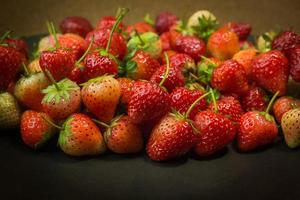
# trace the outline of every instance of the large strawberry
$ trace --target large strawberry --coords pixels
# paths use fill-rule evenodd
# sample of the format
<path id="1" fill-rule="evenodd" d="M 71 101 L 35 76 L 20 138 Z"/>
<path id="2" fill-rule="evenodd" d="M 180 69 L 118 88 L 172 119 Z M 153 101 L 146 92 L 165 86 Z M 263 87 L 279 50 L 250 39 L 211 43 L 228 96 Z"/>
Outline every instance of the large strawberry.
<path id="1" fill-rule="evenodd" d="M 283 95 L 286 93 L 286 89 L 288 80 L 289 72 L 289 67 L 287 58 L 279 51 L 277 50 L 273 50 L 259 55 L 255 57 L 252 63 L 252 77 L 255 82 L 260 86 L 269 91 L 274 93 L 279 90 L 279 95 Z"/>
<path id="2" fill-rule="evenodd" d="M 296 109 L 294 109 L 290 110 L 283 115 L 281 125 L 285 139 L 287 145 L 291 148 L 295 148 L 299 146 L 300 144 L 300 109 L 298 108 Z"/>
<path id="3" fill-rule="evenodd" d="M 81 37 L 85 37 L 88 32 L 92 31 L 93 28 L 89 21 L 85 18 L 80 16 L 71 16 L 64 18 L 60 23 L 60 25 L 59 25 L 62 32 L 63 33 L 74 33 L 80 35 Z"/>
<path id="4" fill-rule="evenodd" d="M 264 90 L 259 87 L 253 87 L 246 93 L 242 96 L 241 101 L 243 107 L 245 111 L 255 111 L 253 110 L 259 111 L 263 111 L 265 110 L 267 106 L 268 98 Z"/>
<path id="5" fill-rule="evenodd" d="M 227 93 L 234 93 L 239 95 L 243 95 L 244 94 L 249 90 L 249 86 L 244 68 L 236 61 L 232 60 L 227 60 L 229 61 L 226 61 L 213 71 L 211 82 L 211 85 L 215 88 L 222 92 Z"/>
<path id="6" fill-rule="evenodd" d="M 293 98 L 293 97 L 284 96 L 279 98 L 275 101 L 275 102 L 273 106 L 273 113 L 275 117 L 277 122 L 281 123 L 282 116 L 288 111 L 295 108 L 300 107 L 300 100 L 298 99 Z"/>
<path id="7" fill-rule="evenodd" d="M 83 84 L 83 87 L 81 91 L 82 100 L 84 104 L 90 112 L 94 114 L 99 120 L 106 123 L 110 121 L 114 116 L 119 99 L 121 94 L 121 90 L 119 82 L 110 75 L 106 75 L 108 76 L 103 76 L 92 79 L 87 82 Z"/>
<path id="8" fill-rule="evenodd" d="M 50 124 L 49 124 L 51 120 L 49 116 L 46 113 L 38 112 L 31 110 L 27 110 L 22 114 L 20 127 L 21 135 L 23 142 L 28 146 L 34 149 L 37 149 L 43 146 L 56 132 L 56 128 Z"/>
<path id="9" fill-rule="evenodd" d="M 91 118 L 86 115 L 78 113 L 74 113 L 64 123 L 59 135 L 58 144 L 64 153 L 73 156 L 84 156 L 97 155 L 103 153 L 106 149 L 105 144 L 103 138 L 99 129 L 96 125 L 91 119 Z"/>
<path id="10" fill-rule="evenodd" d="M 0 130 L 6 129 L 17 128 L 18 124 L 19 126 L 21 116 L 21 112 L 17 101 L 11 94 L 7 92 L 2 92 L 4 93 L 0 93 Z"/>
<path id="11" fill-rule="evenodd" d="M 298 45 L 298 46 L 294 48 L 289 51 L 289 56 L 290 72 L 291 76 L 295 82 L 300 82 L 300 45 Z"/>

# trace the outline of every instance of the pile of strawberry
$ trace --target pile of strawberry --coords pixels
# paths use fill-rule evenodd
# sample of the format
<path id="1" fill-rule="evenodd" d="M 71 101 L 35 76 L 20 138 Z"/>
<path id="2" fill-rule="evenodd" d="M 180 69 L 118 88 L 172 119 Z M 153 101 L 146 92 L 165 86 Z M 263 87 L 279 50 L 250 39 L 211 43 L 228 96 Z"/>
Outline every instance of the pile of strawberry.
<path id="1" fill-rule="evenodd" d="M 275 142 L 280 136 L 281 128 L 286 144 L 293 149 L 300 145 L 300 100 L 286 96 L 289 78 L 300 83 L 300 36 L 293 31 L 267 32 L 258 37 L 256 45 L 247 40 L 252 28 L 248 23 L 231 22 L 220 26 L 215 16 L 208 11 L 202 10 L 193 14 L 187 22 L 179 20 L 176 15 L 168 12 L 161 13 L 154 22 L 147 14 L 144 21 L 127 26 L 121 22 L 129 9 L 118 9 L 117 16 L 103 16 L 98 22 L 95 29 L 84 17 L 67 17 L 60 24 L 61 33 L 57 33 L 53 23 L 47 23 L 49 35 L 40 40 L 36 50 L 29 59 L 28 46 L 25 41 L 11 38 L 8 31 L 0 40 L 0 129 L 11 129 L 19 126 L 23 143 L 34 149 L 40 148 L 52 138 L 58 138 L 58 147 L 65 153 L 72 156 L 98 155 L 108 150 L 121 154 L 137 153 L 145 148 L 150 160 L 161 161 L 175 158 L 192 151 L 199 156 L 208 156 L 216 153 L 234 141 L 241 152 L 250 151 Z"/>

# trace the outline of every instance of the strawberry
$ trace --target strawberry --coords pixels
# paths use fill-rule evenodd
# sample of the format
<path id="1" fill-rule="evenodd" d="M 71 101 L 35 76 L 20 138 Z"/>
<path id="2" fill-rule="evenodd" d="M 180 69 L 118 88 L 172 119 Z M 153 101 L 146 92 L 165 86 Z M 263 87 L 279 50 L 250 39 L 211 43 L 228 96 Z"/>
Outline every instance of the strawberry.
<path id="1" fill-rule="evenodd" d="M 101 28 L 111 29 L 113 27 L 117 20 L 117 18 L 113 16 L 105 16 L 103 17 L 97 22 L 96 29 L 103 29 Z M 121 21 L 120 23 L 117 27 L 117 28 L 122 30 L 123 28 L 124 30 L 124 25 Z"/>
<path id="2" fill-rule="evenodd" d="M 178 68 L 182 70 L 196 69 L 195 68 L 195 62 L 193 58 L 186 54 L 180 53 L 179 53 L 172 56 L 170 56 L 170 66 Z"/>
<path id="3" fill-rule="evenodd" d="M 56 132 L 56 131 L 55 127 L 48 123 L 47 121 L 51 121 L 50 117 L 45 113 L 33 111 L 34 110 L 27 110 L 22 114 L 21 121 L 20 129 L 21 133 L 21 136 L 24 143 L 31 148 L 36 149 L 41 148 L 47 141 L 53 137 Z"/>
<path id="4" fill-rule="evenodd" d="M 287 145 L 291 148 L 295 148 L 299 146 L 300 144 L 300 120 L 299 122 L 300 116 L 300 110 L 298 107 L 297 109 L 293 109 L 288 111 L 283 115 L 281 125 L 285 139 Z"/>
<path id="5" fill-rule="evenodd" d="M 62 32 L 63 33 L 72 33 L 80 35 L 81 37 L 85 37 L 88 32 L 92 31 L 93 28 L 89 21 L 85 18 L 80 16 L 71 16 L 64 18 L 60 23 L 60 25 L 59 25 Z"/>
<path id="6" fill-rule="evenodd" d="M 17 128 L 17 125 L 18 127 L 20 121 L 21 115 L 20 109 L 18 103 L 15 98 L 11 94 L 7 92 L 2 92 L 4 93 L 0 93 L 0 130 L 7 129 Z"/>
<path id="7" fill-rule="evenodd" d="M 15 85 L 14 94 L 18 101 L 24 105 L 28 108 L 38 111 L 42 111 L 42 106 L 41 102 L 44 97 L 44 93 L 43 95 L 42 90 L 48 87 L 51 83 L 42 72 L 37 72 L 39 73 L 28 74 L 28 73 L 21 77 Z M 26 65 L 25 68 L 26 70 Z"/>
<path id="8" fill-rule="evenodd" d="M 246 93 L 242 97 L 241 102 L 243 107 L 245 111 L 263 111 L 266 109 L 268 100 L 267 96 L 264 90 L 259 87 L 253 87 Z"/>
<path id="9" fill-rule="evenodd" d="M 226 28 L 222 28 L 215 32 L 209 37 L 207 45 L 207 49 L 213 57 L 215 57 L 221 60 L 226 60 L 232 58 L 234 54 L 238 52 L 239 50 L 239 41 L 238 37 L 235 33 L 231 31 Z"/>
<path id="10" fill-rule="evenodd" d="M 60 45 L 63 49 L 67 49 L 71 50 L 74 55 L 76 59 L 79 59 L 84 53 L 88 47 L 88 43 L 85 39 L 78 35 L 73 33 L 66 33 L 58 38 L 58 41 Z"/>
<path id="11" fill-rule="evenodd" d="M 300 45 L 300 36 L 296 33 L 292 31 L 283 31 L 274 38 L 272 42 L 272 49 L 275 49 L 280 51 L 286 55 L 288 55 L 290 50 L 297 46 L 298 45 Z"/>
<path id="12" fill-rule="evenodd" d="M 132 88 L 134 84 L 134 80 L 130 80 L 132 79 L 122 77 L 117 79 L 120 85 L 121 93 L 120 101 L 122 104 L 126 104 L 128 103 L 130 98 L 132 94 L 132 92 L 131 94 Z"/>
<path id="13" fill-rule="evenodd" d="M 86 156 L 97 155 L 103 153 L 106 149 L 105 144 L 103 138 L 99 129 L 96 125 L 91 119 L 91 118 L 86 115 L 78 113 L 74 113 L 65 121 L 59 135 L 58 144 L 64 153 L 73 156 Z"/>
<path id="14" fill-rule="evenodd" d="M 246 40 L 250 34 L 252 29 L 251 25 L 247 23 L 233 22 L 229 22 L 231 23 L 227 23 L 224 27 L 228 28 L 229 30 L 233 32 L 238 36 L 239 40 Z"/>
<path id="15" fill-rule="evenodd" d="M 200 133 L 198 136 L 199 142 L 195 145 L 194 150 L 195 153 L 200 156 L 208 156 L 213 154 L 222 149 L 231 142 L 234 137 L 236 129 L 232 122 L 221 114 L 212 111 L 206 110 L 208 111 L 203 111 L 198 113 L 195 117 L 195 126 Z"/>
<path id="16" fill-rule="evenodd" d="M 25 58 L 28 58 L 29 48 L 29 47 L 25 40 L 20 39 L 16 39 L 8 38 L 7 39 L 3 41 L 5 42 L 3 43 L 8 44 L 8 46 L 15 48 L 16 50 L 23 54 Z"/>
<path id="17" fill-rule="evenodd" d="M 171 102 L 170 103 L 171 107 L 182 114 L 184 114 L 196 99 L 197 99 L 204 94 L 202 91 L 198 90 L 191 90 L 187 88 L 183 87 L 179 87 L 175 89 L 174 89 L 170 95 Z M 201 110 L 204 110 L 206 107 L 206 100 L 204 99 L 202 99 L 193 109 L 188 117 L 193 120 L 194 119 L 196 114 Z"/>
<path id="18" fill-rule="evenodd" d="M 168 12 L 161 12 L 157 17 L 155 21 L 155 28 L 158 33 L 161 34 L 165 32 L 169 31 L 170 27 L 177 23 L 177 19 L 178 20 L 176 15 L 172 13 Z"/>
<path id="19" fill-rule="evenodd" d="M 240 151 L 251 151 L 265 145 L 270 144 L 275 141 L 278 135 L 278 129 L 273 116 L 270 115 L 269 112 L 276 97 L 280 93 L 277 91 L 274 95 L 270 101 L 268 106 L 265 112 L 253 111 L 246 112 L 240 119 L 240 124 L 238 133 L 237 138 L 238 147 Z"/>
<path id="20" fill-rule="evenodd" d="M 82 100 L 87 109 L 91 112 L 101 121 L 106 123 L 110 121 L 114 116 L 119 99 L 121 95 L 121 90 L 119 82 L 115 79 L 114 79 L 112 75 L 106 75 L 108 76 L 103 76 L 92 79 L 87 82 L 83 84 L 83 87 L 81 91 Z"/>
<path id="21" fill-rule="evenodd" d="M 246 73 L 248 79 L 252 78 L 251 77 L 252 69 L 252 61 L 255 57 L 257 52 L 254 48 L 250 48 L 248 49 L 242 50 L 238 52 L 235 54 L 234 55 L 232 59 L 237 61 L 238 63 L 242 65 Z"/>
<path id="22" fill-rule="evenodd" d="M 165 64 L 166 62 L 164 54 L 166 53 L 171 60 L 171 57 L 177 54 L 177 52 L 172 50 L 165 50 L 167 51 L 163 51 L 163 52 L 158 59 L 158 60 L 161 64 Z"/>
<path id="23" fill-rule="evenodd" d="M 37 54 L 41 53 L 41 52 L 50 50 L 54 50 L 52 49 L 55 48 L 56 44 L 56 40 L 54 36 L 50 34 L 50 35 L 44 37 L 40 39 L 39 44 L 38 42 L 38 47 Z M 62 36 L 62 34 L 56 33 L 56 37 L 57 39 Z M 40 55 L 37 55 L 37 56 L 38 57 Z"/>
<path id="24" fill-rule="evenodd" d="M 42 72 L 42 70 L 39 63 L 39 59 L 35 59 L 33 60 L 28 64 L 27 68 L 29 73 L 31 74 L 33 73 Z"/>
<path id="25" fill-rule="evenodd" d="M 73 113 L 79 110 L 81 105 L 80 90 L 79 86 L 74 82 L 68 79 L 64 79 L 58 82 L 55 82 L 55 81 L 51 75 L 52 74 L 48 74 L 52 81 L 54 83 L 46 88 L 47 89 L 42 90 L 42 91 L 45 95 L 42 101 L 42 105 L 43 111 L 49 115 L 53 120 L 62 120 L 66 118 Z"/>
<path id="26" fill-rule="evenodd" d="M 281 123 L 283 115 L 290 110 L 295 108 L 300 107 L 300 100 L 294 98 L 292 97 L 285 96 L 278 98 L 275 102 L 273 106 L 273 112 L 277 122 Z"/>
<path id="27" fill-rule="evenodd" d="M 137 22 L 137 23 L 130 25 L 126 27 L 125 32 L 129 34 L 130 36 L 133 32 L 134 35 L 135 31 L 136 31 L 141 34 L 142 33 L 151 32 L 155 32 L 154 28 L 149 24 L 145 22 Z"/>
<path id="28" fill-rule="evenodd" d="M 170 34 L 169 32 L 165 32 L 160 35 L 160 39 L 162 44 L 162 50 L 164 50 L 162 51 L 171 50 L 170 38 Z"/>
<path id="29" fill-rule="evenodd" d="M 127 116 L 119 116 L 112 120 L 112 121 L 109 125 L 105 125 L 107 129 L 106 130 L 104 134 L 104 138 L 107 146 L 111 151 L 120 154 L 125 154 L 136 153 L 142 150 L 143 146 L 143 137 L 139 127 L 131 121 L 129 117 Z"/>
<path id="30" fill-rule="evenodd" d="M 277 91 L 279 91 L 279 95 L 283 95 L 286 93 L 286 89 L 288 80 L 289 72 L 289 67 L 287 58 L 279 51 L 275 50 L 273 50 L 259 55 L 254 58 L 252 64 L 252 77 L 255 82 L 260 86 L 265 89 L 273 93 Z"/>
<path id="31" fill-rule="evenodd" d="M 289 56 L 290 72 L 291 76 L 295 82 L 300 82 L 300 45 L 298 45 L 298 46 L 294 48 L 289 51 Z"/>
<path id="32" fill-rule="evenodd" d="M 21 65 L 25 60 L 25 59 L 24 55 L 15 49 L 15 48 L 3 46 L 0 44 L 0 91 L 2 90 L 6 90 L 10 82 L 12 82 L 16 76 L 17 73 Z"/>
<path id="33" fill-rule="evenodd" d="M 236 61 L 232 60 L 227 60 L 229 61 L 226 61 L 217 68 L 214 69 L 211 80 L 211 85 L 222 92 L 229 93 L 234 93 L 239 95 L 243 95 L 244 94 L 249 90 L 249 86 L 246 75 L 245 71 L 241 65 Z"/>

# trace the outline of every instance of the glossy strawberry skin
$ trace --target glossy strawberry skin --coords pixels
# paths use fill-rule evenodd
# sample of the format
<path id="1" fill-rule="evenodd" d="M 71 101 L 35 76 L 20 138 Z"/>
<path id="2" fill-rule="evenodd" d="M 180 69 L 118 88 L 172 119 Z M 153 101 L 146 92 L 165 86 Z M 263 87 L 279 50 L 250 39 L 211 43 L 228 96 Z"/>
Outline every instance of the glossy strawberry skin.
<path id="1" fill-rule="evenodd" d="M 266 117 L 259 112 L 257 111 L 251 111 L 246 113 L 242 116 L 240 121 L 240 125 L 237 138 L 238 146 L 239 150 L 244 151 L 250 151 L 262 146 L 272 143 L 276 138 L 278 134 L 278 130 L 277 126 L 275 122 L 271 120 L 271 121 L 267 120 Z"/>
<path id="2" fill-rule="evenodd" d="M 299 82 L 300 82 L 300 45 L 298 45 L 298 46 L 290 50 L 289 54 L 289 58 L 290 70 L 291 77 L 292 77 L 294 81 Z"/>
<path id="3" fill-rule="evenodd" d="M 155 32 L 155 29 L 149 24 L 145 22 L 137 22 L 137 23 L 130 25 L 126 27 L 125 32 L 129 34 L 134 32 L 135 30 L 139 33 L 151 32 Z"/>
<path id="4" fill-rule="evenodd" d="M 194 36 L 188 36 L 190 35 L 184 36 L 182 35 L 176 40 L 174 48 L 177 51 L 181 53 L 184 53 L 188 55 L 193 58 L 196 62 L 200 60 L 201 60 L 201 56 L 205 55 L 206 51 L 206 46 L 204 41 Z"/>
<path id="5" fill-rule="evenodd" d="M 257 52 L 256 51 L 254 48 L 250 48 L 248 49 L 242 50 L 238 52 L 235 54 L 234 55 L 232 59 L 235 60 L 242 65 L 246 73 L 248 79 L 251 79 L 252 69 L 252 61 L 255 57 Z"/>
<path id="6" fill-rule="evenodd" d="M 86 40 L 80 36 L 76 34 L 70 33 L 66 33 L 58 38 L 58 41 L 62 48 L 72 50 L 72 52 L 77 60 L 82 56 L 87 49 L 88 48 L 88 44 Z"/>
<path id="7" fill-rule="evenodd" d="M 2 90 L 6 90 L 8 86 L 14 79 L 23 61 L 24 63 L 25 59 L 25 58 L 23 54 L 22 54 L 18 51 L 15 48 L 2 46 L 0 44 L 0 91 Z"/>
<path id="8" fill-rule="evenodd" d="M 235 127 L 231 121 L 220 114 L 209 111 L 204 111 L 198 113 L 195 117 L 195 121 L 194 125 L 198 130 L 200 134 L 198 136 L 199 141 L 194 148 L 195 153 L 200 156 L 209 156 L 222 149 L 228 144 L 232 141 L 235 135 L 236 131 Z"/>
<path id="9" fill-rule="evenodd" d="M 25 56 L 25 58 L 28 58 L 29 48 L 29 47 L 25 40 L 19 39 L 13 39 L 9 38 L 5 40 L 4 43 L 9 44 L 7 45 L 14 48 Z"/>
<path id="10" fill-rule="evenodd" d="M 129 79 L 129 78 L 122 77 L 117 79 L 120 85 L 121 91 L 121 96 L 120 101 L 122 104 L 126 104 L 128 103 L 130 98 L 132 94 L 132 88 L 134 84 L 134 80 Z"/>
<path id="11" fill-rule="evenodd" d="M 168 93 L 155 83 L 152 83 L 148 81 L 136 81 L 133 86 L 132 91 L 132 95 L 129 100 L 128 104 L 128 108 L 127 112 L 129 117 L 133 120 L 133 122 L 138 124 L 158 118 L 163 116 L 169 111 L 170 107 L 170 99 Z"/>
<path id="12" fill-rule="evenodd" d="M 222 92 L 227 93 L 234 93 L 240 95 L 242 95 L 246 93 L 249 89 L 249 85 L 247 79 L 246 74 L 242 66 L 236 61 L 232 60 L 228 60 L 223 63 L 217 68 L 213 71 L 211 82 L 212 86 Z"/>
<path id="13" fill-rule="evenodd" d="M 182 119 L 178 119 L 170 114 L 165 115 L 160 121 L 154 128 L 152 132 L 148 141 L 146 149 L 147 153 L 151 160 L 158 161 L 164 161 L 179 157 L 187 153 L 198 141 L 197 137 L 192 128 L 190 124 L 186 121 Z"/>
<path id="14" fill-rule="evenodd" d="M 285 96 L 278 98 L 273 105 L 273 112 L 277 122 L 281 123 L 281 120 L 284 114 L 288 111 L 295 108 L 300 107 L 300 100 L 294 98 L 292 97 Z"/>
<path id="15" fill-rule="evenodd" d="M 264 111 L 267 107 L 268 102 L 266 96 L 267 98 L 266 94 L 263 89 L 262 89 L 258 87 L 253 87 L 243 96 L 241 101 L 244 109 L 246 111 Z"/>
<path id="16" fill-rule="evenodd" d="M 168 12 L 161 12 L 157 17 L 155 22 L 155 26 L 156 30 L 159 34 L 161 34 L 165 32 L 169 31 L 170 27 L 177 23 L 177 16 L 172 13 Z"/>
<path id="17" fill-rule="evenodd" d="M 54 135 L 56 131 L 54 127 L 48 124 L 44 119 L 45 118 L 51 121 L 50 117 L 45 113 L 42 113 L 31 110 L 27 110 L 22 114 L 21 121 L 20 130 L 22 139 L 25 144 L 30 147 L 34 149 L 40 148 L 45 143 Z"/>
<path id="18" fill-rule="evenodd" d="M 198 90 L 190 90 L 184 87 L 179 87 L 175 89 L 174 89 L 170 95 L 171 103 L 171 108 L 172 108 L 183 114 L 187 112 L 187 111 L 194 101 L 195 101 L 201 96 L 204 94 L 202 91 Z M 193 120 L 198 112 L 205 109 L 206 107 L 206 100 L 204 99 L 202 99 L 193 109 L 188 117 Z"/>
<path id="19" fill-rule="evenodd" d="M 226 27 L 227 27 L 238 36 L 239 40 L 246 40 L 250 34 L 252 29 L 251 25 L 247 23 L 233 22 L 231 22 L 226 25 Z"/>
<path id="20" fill-rule="evenodd" d="M 58 81 L 66 77 L 70 74 L 74 67 L 75 63 L 75 58 L 73 54 L 70 51 L 61 49 L 57 49 L 53 51 L 43 51 L 41 54 L 39 62 L 41 68 L 44 72 L 45 74 L 46 70 L 48 70 L 56 81 Z"/>
<path id="21" fill-rule="evenodd" d="M 173 67 L 170 67 L 168 76 L 163 84 L 163 88 L 164 87 L 170 92 L 176 88 L 176 87 L 180 87 L 184 86 L 185 80 L 182 72 L 181 69 Z M 152 75 L 150 81 L 151 81 L 158 84 L 161 82 L 166 72 L 166 65 L 162 65 L 162 66 L 158 68 L 156 72 Z"/>
<path id="22" fill-rule="evenodd" d="M 273 50 L 259 55 L 255 57 L 252 63 L 252 77 L 253 79 L 258 85 L 271 92 L 274 93 L 278 91 L 280 92 L 279 95 L 283 95 L 286 93 L 286 89 L 288 80 L 289 72 L 289 67 L 287 58 L 279 51 L 275 50 Z"/>
<path id="23" fill-rule="evenodd" d="M 181 53 L 176 53 L 176 54 L 169 56 L 170 62 L 170 66 L 181 69 L 182 70 L 186 69 L 193 68 L 195 67 L 195 63 L 194 59 L 189 56 L 189 55 Z M 162 60 L 163 64 L 166 64 L 165 60 Z"/>
<path id="24" fill-rule="evenodd" d="M 104 49 L 106 48 L 107 43 L 109 39 L 109 34 L 110 36 L 111 29 L 107 28 L 100 28 L 102 29 L 97 29 L 87 34 L 86 38 L 85 38 L 88 43 L 90 43 L 92 39 L 93 36 L 94 38 L 94 42 L 92 47 L 95 49 L 97 48 Z M 127 52 L 127 47 L 126 42 L 122 35 L 116 32 L 114 32 L 109 50 L 109 53 L 122 60 L 126 54 Z"/>
<path id="25" fill-rule="evenodd" d="M 65 18 L 63 19 L 65 20 L 61 21 L 60 25 L 59 25 L 62 32 L 63 33 L 72 33 L 80 35 L 81 37 L 85 37 L 88 32 L 92 31 L 93 28 L 89 21 L 85 18 L 80 16 L 70 16 Z"/>
<path id="26" fill-rule="evenodd" d="M 113 26 L 116 22 L 116 18 L 113 16 L 105 16 L 103 17 L 97 22 L 96 29 L 101 29 L 105 28 L 108 29 L 112 29 Z M 122 29 L 124 28 L 124 24 L 121 22 L 118 27 L 118 28 Z"/>
<path id="27" fill-rule="evenodd" d="M 84 69 L 83 76 L 85 81 L 88 81 L 89 79 L 104 75 L 105 74 L 110 74 L 114 75 L 117 74 L 118 70 L 118 65 L 115 60 L 112 59 L 108 56 L 101 56 L 99 52 L 95 51 L 87 55 L 84 60 Z"/>
<path id="28" fill-rule="evenodd" d="M 84 69 L 85 71 L 84 67 L 81 67 L 75 66 L 71 72 L 68 76 L 69 79 L 77 83 L 77 84 L 81 84 L 81 83 L 85 82 L 84 75 Z"/>
<path id="29" fill-rule="evenodd" d="M 288 55 L 290 50 L 297 46 L 298 45 L 300 45 L 300 36 L 296 33 L 292 31 L 285 31 L 276 36 L 272 42 L 272 49 L 274 49 L 278 50 L 282 52 L 286 55 Z"/>

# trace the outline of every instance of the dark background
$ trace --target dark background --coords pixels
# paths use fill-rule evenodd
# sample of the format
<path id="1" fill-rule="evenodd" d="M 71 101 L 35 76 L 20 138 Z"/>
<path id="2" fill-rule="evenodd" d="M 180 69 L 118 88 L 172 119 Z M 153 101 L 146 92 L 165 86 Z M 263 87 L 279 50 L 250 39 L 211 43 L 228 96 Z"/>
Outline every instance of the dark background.
<path id="1" fill-rule="evenodd" d="M 67 16 L 72 15 L 79 15 L 87 17 L 94 25 L 101 16 L 108 15 L 114 15 L 118 6 L 124 6 L 130 8 L 130 13 L 126 16 L 125 21 L 129 23 L 135 22 L 142 19 L 146 12 L 154 16 L 161 11 L 166 10 L 172 11 L 180 17 L 188 18 L 193 12 L 202 9 L 206 9 L 212 11 L 222 23 L 233 20 L 239 21 L 243 21 L 251 23 L 255 34 L 258 34 L 278 26 L 284 28 L 288 28 L 292 27 L 298 32 L 300 32 L 300 0 L 248 0 L 244 1 L 240 0 L 188 0 L 184 1 L 178 0 L 133 0 L 131 1 L 125 0 L 34 0 L 0 0 L 1 4 L 0 21 L 0 33 L 8 29 L 14 30 L 16 35 L 21 36 L 26 36 L 46 32 L 45 20 L 52 20 L 57 23 Z"/>

